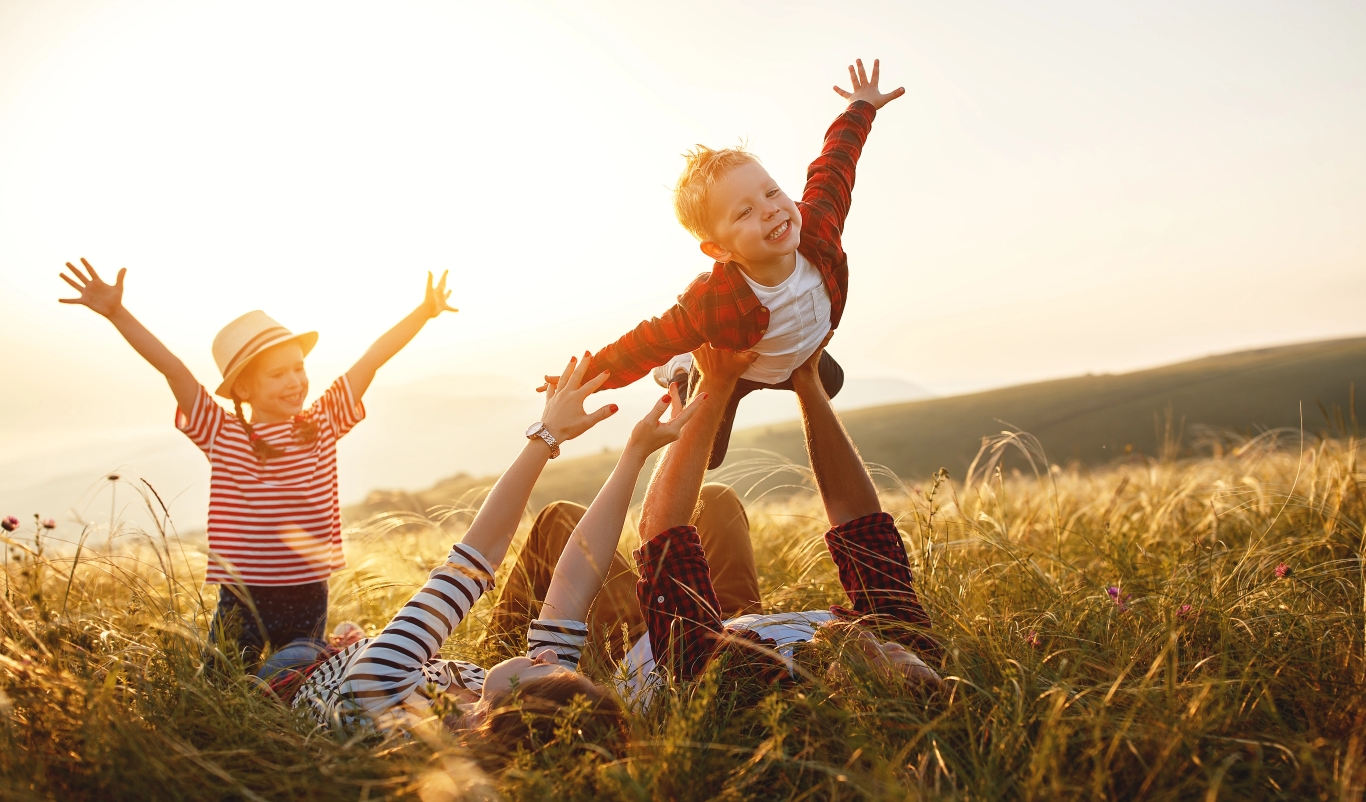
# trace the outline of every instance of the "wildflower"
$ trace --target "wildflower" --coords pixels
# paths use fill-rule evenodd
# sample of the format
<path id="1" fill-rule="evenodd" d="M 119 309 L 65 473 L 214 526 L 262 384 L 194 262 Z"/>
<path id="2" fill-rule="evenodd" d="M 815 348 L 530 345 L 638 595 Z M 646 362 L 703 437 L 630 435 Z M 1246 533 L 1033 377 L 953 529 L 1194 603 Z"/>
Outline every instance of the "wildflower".
<path id="1" fill-rule="evenodd" d="M 1192 613 L 1192 605 L 1188 604 L 1182 604 L 1177 610 L 1175 615 L 1179 618 L 1183 618 Z"/>
<path id="2" fill-rule="evenodd" d="M 1130 598 L 1130 594 L 1122 593 L 1121 589 L 1117 586 L 1111 586 L 1107 588 L 1107 594 L 1112 598 L 1119 609 L 1122 610 L 1127 610 L 1126 602 Z"/>
<path id="3" fill-rule="evenodd" d="M 1274 568 L 1274 574 L 1277 579 L 1283 579 L 1291 577 L 1294 574 L 1292 569 L 1288 564 L 1280 563 Z"/>
<path id="4" fill-rule="evenodd" d="M 0 526 L 4 531 L 11 532 L 15 531 L 19 525 L 19 521 L 15 516 L 11 515 L 0 521 Z"/>
<path id="5" fill-rule="evenodd" d="M 57 524 L 55 519 L 49 517 L 41 521 L 41 526 L 45 529 L 50 530 L 56 528 Z"/>
<path id="6" fill-rule="evenodd" d="M 1024 639 L 1031 647 L 1038 648 L 1041 644 L 1041 640 L 1036 631 L 1031 630 L 1026 635 Z"/>

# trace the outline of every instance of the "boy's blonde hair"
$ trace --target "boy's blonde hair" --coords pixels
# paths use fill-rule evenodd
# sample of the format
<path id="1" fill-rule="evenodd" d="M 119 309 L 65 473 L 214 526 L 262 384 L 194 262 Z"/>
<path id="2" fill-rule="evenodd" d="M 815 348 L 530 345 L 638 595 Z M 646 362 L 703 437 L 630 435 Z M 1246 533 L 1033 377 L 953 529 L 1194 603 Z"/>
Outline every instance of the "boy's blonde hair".
<path id="1" fill-rule="evenodd" d="M 674 199 L 675 213 L 680 223 L 700 241 L 709 239 L 708 225 L 709 221 L 707 203 L 710 191 L 718 179 L 733 168 L 746 163 L 760 164 L 759 159 L 741 147 L 714 150 L 699 144 L 695 149 L 683 154 L 687 163 L 677 182 Z"/>

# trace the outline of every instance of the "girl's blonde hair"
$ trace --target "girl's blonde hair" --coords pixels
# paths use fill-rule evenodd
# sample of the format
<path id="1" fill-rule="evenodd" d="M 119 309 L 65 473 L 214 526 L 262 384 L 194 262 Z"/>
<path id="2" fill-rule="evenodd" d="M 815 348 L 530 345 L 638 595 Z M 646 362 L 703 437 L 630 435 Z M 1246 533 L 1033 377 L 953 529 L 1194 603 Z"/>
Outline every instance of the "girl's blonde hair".
<path id="1" fill-rule="evenodd" d="M 708 201 L 710 191 L 717 181 L 732 169 L 743 164 L 760 164 L 759 159 L 742 147 L 714 150 L 699 144 L 696 148 L 683 154 L 687 163 L 675 186 L 674 205 L 677 220 L 700 241 L 707 240 L 710 235 L 708 230 L 709 218 Z"/>

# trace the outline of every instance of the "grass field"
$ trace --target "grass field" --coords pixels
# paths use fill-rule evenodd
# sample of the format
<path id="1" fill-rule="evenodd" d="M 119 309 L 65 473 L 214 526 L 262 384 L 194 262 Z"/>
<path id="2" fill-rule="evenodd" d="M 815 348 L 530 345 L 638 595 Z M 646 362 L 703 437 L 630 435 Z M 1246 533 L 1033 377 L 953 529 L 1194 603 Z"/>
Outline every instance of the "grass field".
<path id="1" fill-rule="evenodd" d="M 1362 561 L 1365 506 L 1358 440 L 1275 434 L 1206 438 L 1198 456 L 1181 449 L 1096 469 L 1052 466 L 1028 437 L 1003 441 L 975 466 L 973 480 L 886 482 L 885 506 L 898 516 L 925 604 L 948 647 L 946 691 L 929 698 L 904 692 L 876 676 L 848 675 L 834 686 L 818 678 L 739 710 L 712 677 L 659 698 L 630 717 L 634 744 L 623 761 L 552 746 L 481 770 L 454 738 L 435 730 L 402 737 L 345 740 L 311 729 L 246 682 L 205 676 L 198 661 L 212 601 L 199 595 L 204 557 L 155 532 L 118 550 L 54 559 L 34 523 L 13 534 L 0 629 L 0 797 L 7 799 L 341 799 L 503 797 L 515 799 L 1360 799 L 1365 788 L 1366 568 Z M 399 512 L 347 531 L 351 567 L 333 578 L 333 617 L 381 627 L 443 555 L 466 515 L 452 515 L 438 528 Z M 751 512 L 765 601 L 770 610 L 810 609 L 842 600 L 810 495 L 795 495 Z M 487 597 L 446 646 L 449 654 L 476 657 Z M 1040 472 L 999 470 L 990 459 L 1018 446 L 1033 454 Z"/>

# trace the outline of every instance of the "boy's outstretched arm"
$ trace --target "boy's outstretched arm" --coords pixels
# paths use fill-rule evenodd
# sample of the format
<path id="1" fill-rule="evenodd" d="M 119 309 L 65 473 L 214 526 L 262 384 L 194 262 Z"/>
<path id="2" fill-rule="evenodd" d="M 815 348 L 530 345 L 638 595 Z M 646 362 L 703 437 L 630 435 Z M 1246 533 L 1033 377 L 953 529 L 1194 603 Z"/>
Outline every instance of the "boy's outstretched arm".
<path id="1" fill-rule="evenodd" d="M 827 130 L 821 155 L 809 166 L 802 203 L 825 210 L 830 216 L 823 222 L 832 228 L 825 232 L 816 220 L 804 222 L 804 228 L 816 226 L 812 233 L 836 242 L 850 208 L 857 164 L 865 141 L 878 110 L 905 93 L 903 86 L 883 94 L 879 88 L 880 64 L 875 60 L 871 76 L 867 75 L 860 60 L 848 67 L 852 84 L 851 91 L 835 86 L 834 91 L 849 101 L 848 107 Z"/>
<path id="2" fill-rule="evenodd" d="M 187 367 L 121 304 L 126 268 L 120 268 L 113 285 L 104 282 L 86 259 L 82 258 L 81 262 L 88 274 L 68 262 L 66 266 L 72 275 L 62 273 L 60 277 L 80 294 L 77 298 L 59 299 L 60 303 L 85 305 L 108 319 L 135 350 L 165 377 L 175 397 L 179 409 L 186 412 L 193 409 L 198 392 L 199 384 Z"/>
<path id="3" fill-rule="evenodd" d="M 434 288 L 432 275 L 429 271 L 425 297 L 421 304 L 375 342 L 347 373 L 353 396 L 358 402 L 363 396 L 377 371 L 412 340 L 429 319 L 435 318 L 444 311 L 459 312 L 447 304 L 451 292 L 445 289 L 448 270 Z"/>

